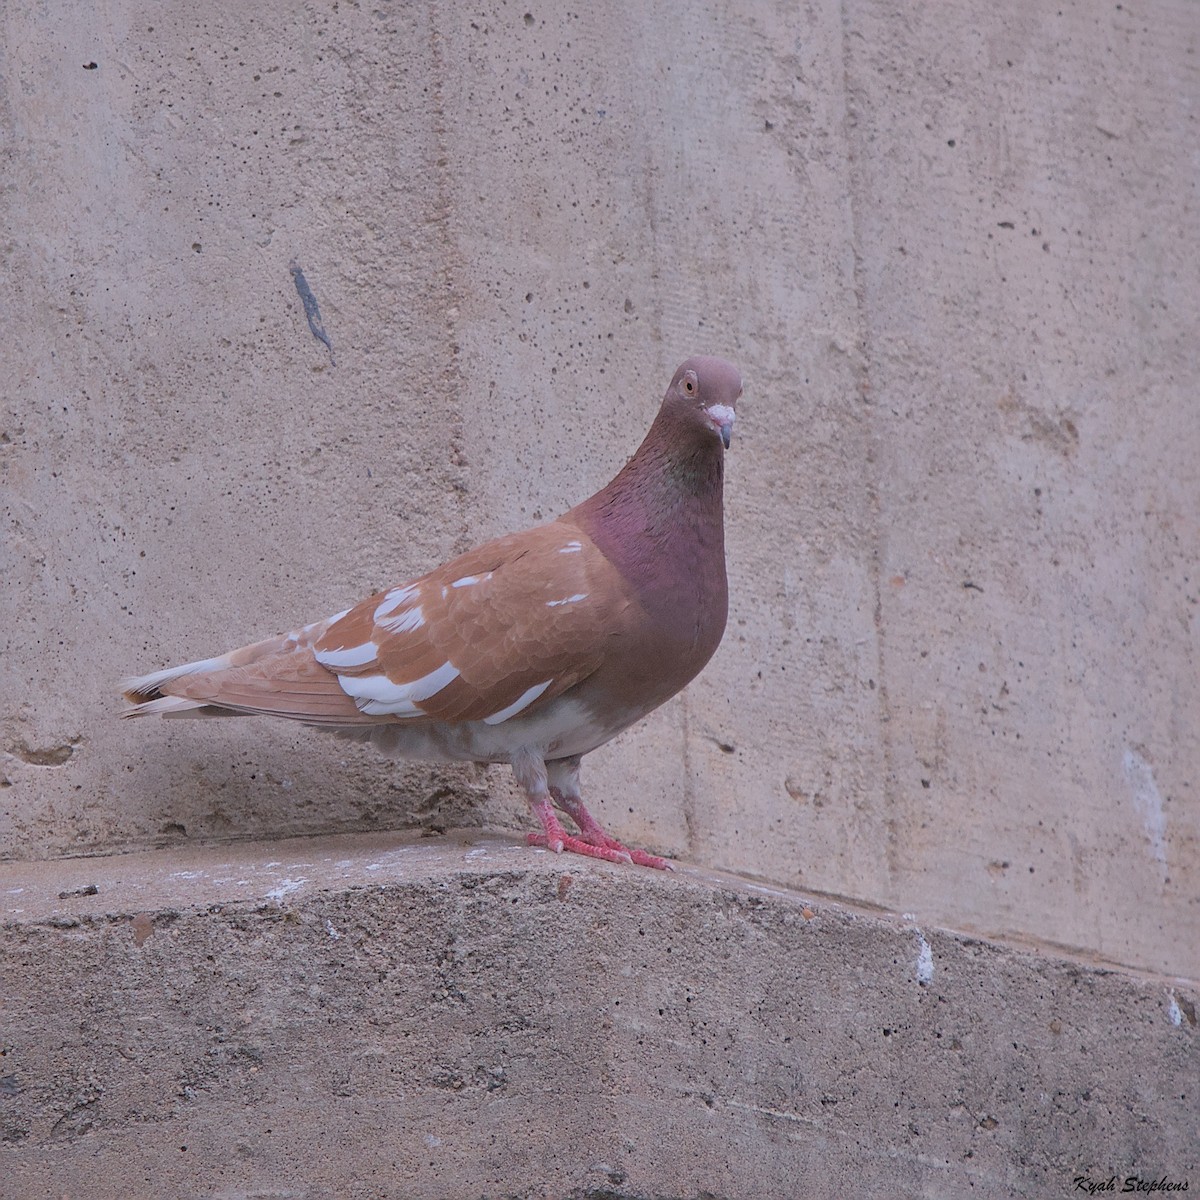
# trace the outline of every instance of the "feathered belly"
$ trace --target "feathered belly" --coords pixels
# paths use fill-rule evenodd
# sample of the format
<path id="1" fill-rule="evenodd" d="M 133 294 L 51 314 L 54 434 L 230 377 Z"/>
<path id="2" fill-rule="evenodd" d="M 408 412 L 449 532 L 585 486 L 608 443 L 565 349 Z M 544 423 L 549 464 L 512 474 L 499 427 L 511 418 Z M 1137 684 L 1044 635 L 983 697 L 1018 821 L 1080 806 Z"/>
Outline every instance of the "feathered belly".
<path id="1" fill-rule="evenodd" d="M 530 714 L 513 717 L 497 725 L 481 722 L 449 723 L 425 721 L 409 724 L 401 722 L 338 729 L 340 735 L 371 742 L 381 751 L 398 757 L 437 761 L 509 762 L 516 751 L 529 748 L 549 760 L 585 754 L 605 743 L 637 720 L 641 713 L 601 718 L 584 701 L 568 695 L 554 699 Z"/>

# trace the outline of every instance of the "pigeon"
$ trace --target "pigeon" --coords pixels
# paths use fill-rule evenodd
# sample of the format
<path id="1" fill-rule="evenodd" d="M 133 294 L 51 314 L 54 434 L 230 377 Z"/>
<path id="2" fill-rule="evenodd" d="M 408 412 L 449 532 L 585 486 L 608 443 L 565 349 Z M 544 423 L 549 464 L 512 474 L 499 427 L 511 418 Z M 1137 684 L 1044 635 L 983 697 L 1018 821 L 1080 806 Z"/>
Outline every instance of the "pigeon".
<path id="1" fill-rule="evenodd" d="M 628 728 L 683 689 L 713 656 L 724 633 L 728 606 L 723 524 L 723 467 L 743 383 L 735 366 L 719 357 L 691 357 L 677 369 L 644 441 L 611 483 L 555 520 L 481 544 L 415 580 L 381 591 L 333 616 L 220 655 L 124 680 L 125 716 L 274 715 L 373 743 L 384 752 L 419 760 L 508 763 L 542 831 L 527 835 L 529 844 L 615 862 L 669 870 L 669 860 L 625 845 L 608 834 L 584 806 L 580 789 L 580 758 Z M 567 832 L 558 811 L 569 817 L 578 832 Z"/>

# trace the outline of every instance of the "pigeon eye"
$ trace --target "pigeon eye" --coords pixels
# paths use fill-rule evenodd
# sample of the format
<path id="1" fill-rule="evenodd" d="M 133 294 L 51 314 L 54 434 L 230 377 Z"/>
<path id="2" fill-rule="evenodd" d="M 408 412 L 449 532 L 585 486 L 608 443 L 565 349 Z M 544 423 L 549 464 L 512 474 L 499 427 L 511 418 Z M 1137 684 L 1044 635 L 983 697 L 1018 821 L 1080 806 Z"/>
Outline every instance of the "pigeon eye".
<path id="1" fill-rule="evenodd" d="M 691 375 L 687 375 L 683 382 L 683 388 L 686 395 L 692 396 L 696 395 L 697 387 L 695 379 Z"/>

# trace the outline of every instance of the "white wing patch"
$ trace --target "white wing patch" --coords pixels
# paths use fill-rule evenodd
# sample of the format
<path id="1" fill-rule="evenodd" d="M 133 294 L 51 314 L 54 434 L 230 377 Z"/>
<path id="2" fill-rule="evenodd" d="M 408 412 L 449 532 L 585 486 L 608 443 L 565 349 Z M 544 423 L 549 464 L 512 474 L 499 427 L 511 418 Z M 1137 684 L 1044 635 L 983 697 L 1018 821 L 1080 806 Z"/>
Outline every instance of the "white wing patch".
<path id="1" fill-rule="evenodd" d="M 484 723 L 491 725 L 499 724 L 519 713 L 535 701 L 550 686 L 551 680 L 547 680 L 528 689 L 510 705 L 487 717 L 483 718 Z"/>
<path id="2" fill-rule="evenodd" d="M 547 607 L 555 607 L 578 602 L 587 599 L 587 594 L 580 593 L 562 599 L 549 601 L 545 602 Z"/>
<path id="3" fill-rule="evenodd" d="M 425 623 L 421 605 L 413 602 L 419 594 L 419 587 L 411 585 L 390 590 L 376 607 L 374 614 L 374 622 L 388 633 L 402 634 L 421 628 Z"/>
<path id="4" fill-rule="evenodd" d="M 400 634 L 413 631 L 422 627 L 425 623 L 421 606 L 417 605 L 411 608 L 404 609 L 389 616 L 377 620 L 378 626 L 391 633 Z"/>
<path id="5" fill-rule="evenodd" d="M 408 585 L 403 587 L 390 589 L 375 610 L 374 619 L 378 623 L 387 616 L 393 614 L 399 609 L 407 607 L 409 601 L 419 594 L 416 585 Z"/>
<path id="6" fill-rule="evenodd" d="M 559 549 L 557 553 L 565 554 L 581 552 L 582 548 L 582 543 L 577 540 L 572 540 Z"/>
<path id="7" fill-rule="evenodd" d="M 458 588 L 472 586 L 478 583 L 486 582 L 492 578 L 493 572 L 490 571 L 482 576 L 468 575 L 454 581 L 449 585 L 453 588 Z"/>
<path id="8" fill-rule="evenodd" d="M 372 715 L 390 715 L 408 717 L 427 715 L 417 704 L 435 695 L 459 676 L 460 672 L 449 661 L 434 671 L 414 681 L 398 684 L 381 674 L 360 677 L 338 676 L 338 682 L 344 692 L 353 698 L 360 711 Z"/>
<path id="9" fill-rule="evenodd" d="M 378 654 L 379 647 L 371 640 L 361 645 L 335 650 L 314 650 L 314 656 L 319 663 L 328 668 L 349 668 L 363 666 L 375 660 Z"/>

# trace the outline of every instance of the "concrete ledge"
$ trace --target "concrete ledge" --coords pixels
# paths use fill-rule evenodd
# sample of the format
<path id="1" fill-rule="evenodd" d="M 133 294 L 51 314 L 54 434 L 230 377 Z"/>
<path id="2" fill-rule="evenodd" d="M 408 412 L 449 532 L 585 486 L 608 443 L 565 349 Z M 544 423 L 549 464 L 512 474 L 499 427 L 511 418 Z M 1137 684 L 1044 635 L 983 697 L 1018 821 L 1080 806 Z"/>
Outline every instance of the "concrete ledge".
<path id="1" fill-rule="evenodd" d="M 416 841 L 377 835 L 220 846 L 0 867 L 4 905 L 0 1171 L 6 1195 L 116 1197 L 790 1197 L 804 1195 L 1049 1196 L 1073 1194 L 1076 1175 L 1199 1181 L 1197 989 L 980 941 L 684 867 L 671 877 L 534 852 L 512 840 L 472 831 Z"/>

